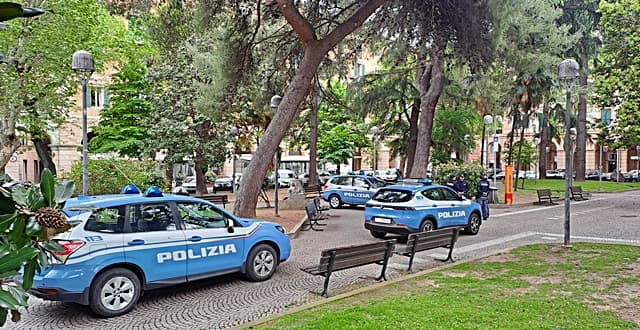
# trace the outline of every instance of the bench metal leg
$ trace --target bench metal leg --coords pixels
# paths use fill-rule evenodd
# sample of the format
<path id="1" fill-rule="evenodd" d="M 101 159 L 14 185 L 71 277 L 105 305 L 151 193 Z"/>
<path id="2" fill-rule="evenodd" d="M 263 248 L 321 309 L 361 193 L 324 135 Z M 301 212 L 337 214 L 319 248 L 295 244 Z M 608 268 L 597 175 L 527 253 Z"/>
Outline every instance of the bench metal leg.
<path id="1" fill-rule="evenodd" d="M 332 250 L 332 252 L 329 262 L 328 268 L 326 273 L 325 278 L 323 289 L 321 296 L 328 298 L 328 288 L 330 277 L 331 276 L 334 263 L 335 259 L 336 252 Z"/>
<path id="2" fill-rule="evenodd" d="M 394 241 L 387 241 L 387 248 L 385 252 L 385 256 L 382 269 L 381 274 L 376 280 L 378 281 L 383 280 L 387 280 L 385 275 L 387 266 L 388 265 L 388 261 L 392 253 Z"/>
<path id="3" fill-rule="evenodd" d="M 459 234 L 459 230 L 456 230 L 453 236 L 452 237 L 449 249 L 449 251 L 448 255 L 446 259 L 437 259 L 444 262 L 450 261 L 453 262 L 455 262 L 455 258 L 454 260 L 452 253 Z"/>
<path id="4" fill-rule="evenodd" d="M 414 238 L 413 243 L 410 252 L 410 257 L 408 269 L 408 272 L 412 272 L 412 266 L 415 255 L 416 248 L 418 240 Z"/>

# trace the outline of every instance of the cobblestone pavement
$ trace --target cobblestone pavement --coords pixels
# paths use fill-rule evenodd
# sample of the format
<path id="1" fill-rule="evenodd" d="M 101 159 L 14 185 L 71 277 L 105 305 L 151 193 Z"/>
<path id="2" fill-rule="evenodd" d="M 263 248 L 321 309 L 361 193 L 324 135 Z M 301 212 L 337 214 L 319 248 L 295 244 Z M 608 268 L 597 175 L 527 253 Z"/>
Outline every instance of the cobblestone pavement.
<path id="1" fill-rule="evenodd" d="M 286 262 L 281 264 L 273 278 L 268 281 L 255 283 L 247 281 L 239 274 L 210 279 L 188 284 L 147 292 L 134 310 L 123 316 L 105 319 L 94 316 L 87 307 L 70 303 L 50 302 L 31 297 L 30 306 L 19 323 L 9 323 L 5 326 L 10 329 L 217 329 L 233 327 L 284 311 L 289 307 L 322 299 L 319 294 L 322 290 L 324 277 L 308 275 L 299 269 L 318 263 L 321 249 L 375 241 L 363 227 L 362 208 L 333 210 L 324 231 L 304 231 L 292 240 L 292 257 Z M 546 207 L 520 206 L 512 208 L 496 208 L 477 236 L 461 236 L 454 254 L 458 260 L 467 260 L 491 254 L 503 249 L 535 242 L 561 241 L 562 225 L 562 207 Z M 620 199 L 619 195 L 577 203 L 571 210 L 579 215 L 576 219 L 576 235 L 582 235 L 587 238 L 599 234 L 620 238 L 619 242 L 634 244 L 640 244 L 637 240 L 640 235 L 636 219 L 624 217 L 634 209 L 639 209 L 640 194 L 636 192 Z M 364 276 L 377 276 L 381 268 L 375 264 L 333 273 L 331 278 L 330 295 L 334 295 L 359 287 L 373 284 L 376 280 L 360 278 Z M 436 254 L 446 254 L 445 249 L 422 252 L 415 261 L 413 269 L 424 269 L 440 263 L 431 258 Z M 392 259 L 386 276 L 391 279 L 400 277 L 406 269 L 408 258 L 396 255 Z M 602 221 L 602 217 L 618 219 L 615 226 L 625 226 L 602 232 L 596 224 Z M 615 203 L 626 203 L 616 209 Z"/>

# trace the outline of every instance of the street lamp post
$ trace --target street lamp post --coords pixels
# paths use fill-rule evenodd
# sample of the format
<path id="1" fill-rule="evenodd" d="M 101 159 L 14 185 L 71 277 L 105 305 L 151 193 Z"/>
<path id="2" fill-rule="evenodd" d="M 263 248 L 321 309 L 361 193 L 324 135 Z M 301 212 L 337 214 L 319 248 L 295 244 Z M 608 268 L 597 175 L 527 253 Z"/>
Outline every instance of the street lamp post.
<path id="1" fill-rule="evenodd" d="M 469 134 L 465 134 L 463 138 L 464 142 L 464 150 L 463 163 L 467 162 L 469 157 L 468 152 L 468 144 L 471 139 L 471 137 Z"/>
<path id="2" fill-rule="evenodd" d="M 373 159 L 372 168 L 374 172 L 374 176 L 375 176 L 375 172 L 377 168 L 376 163 L 377 159 L 376 150 L 377 139 L 377 135 L 379 132 L 379 130 L 377 126 L 374 126 L 370 128 L 370 133 L 372 134 L 373 146 Z"/>
<path id="3" fill-rule="evenodd" d="M 536 147 L 537 156 L 538 160 L 538 164 L 539 164 L 540 160 L 540 153 L 539 144 L 541 141 L 539 137 L 535 137 L 533 141 Z M 535 179 L 535 184 L 537 184 L 538 175 L 539 177 L 540 175 L 540 169 L 539 165 L 537 165 L 536 168 L 537 168 L 536 172 L 537 172 L 534 179 Z"/>
<path id="4" fill-rule="evenodd" d="M 579 64 L 573 59 L 566 59 L 559 64 L 558 69 L 558 79 L 561 85 L 566 92 L 565 126 L 565 139 L 564 143 L 565 157 L 565 168 L 571 163 L 571 143 L 570 139 L 571 119 L 571 90 L 574 87 L 579 76 Z M 564 247 L 570 247 L 570 189 L 572 176 L 572 172 L 567 173 L 567 171 L 572 171 L 569 167 L 565 172 L 565 192 L 564 196 L 565 200 L 564 229 Z"/>
<path id="5" fill-rule="evenodd" d="M 274 182 L 275 193 L 274 198 L 275 216 L 279 216 L 278 212 L 279 212 L 278 198 L 279 182 L 278 170 L 279 166 L 279 147 L 275 151 L 274 159 L 275 167 L 274 172 L 275 184 Z M 282 97 L 278 95 L 274 95 L 270 100 L 270 106 L 275 112 L 279 106 L 282 100 Z"/>
<path id="6" fill-rule="evenodd" d="M 87 122 L 87 82 L 95 70 L 93 58 L 91 54 L 83 50 L 79 50 L 74 53 L 72 57 L 72 67 L 81 83 L 82 87 L 82 166 L 83 170 L 82 179 L 82 194 L 86 197 L 88 194 L 88 189 L 89 185 L 88 180 L 88 145 Z"/>
<path id="7" fill-rule="evenodd" d="M 494 118 L 490 115 L 485 115 L 483 118 L 482 138 L 481 145 L 481 160 L 480 164 L 484 172 L 485 166 L 485 155 L 487 155 L 486 159 L 487 157 L 488 159 L 488 154 L 486 150 L 485 149 L 485 143 L 486 127 L 487 125 L 492 123 Z"/>
<path id="8" fill-rule="evenodd" d="M 235 194 L 236 178 L 236 143 L 237 139 L 238 129 L 236 126 L 234 126 L 230 128 L 230 133 L 233 137 L 234 141 L 233 140 L 232 155 L 232 183 L 231 192 Z"/>
<path id="9" fill-rule="evenodd" d="M 640 182 L 640 145 L 637 145 L 636 148 L 636 162 L 637 166 L 636 171 L 636 182 Z M 633 179 L 632 177 L 631 179 Z"/>
<path id="10" fill-rule="evenodd" d="M 598 171 L 599 180 L 598 187 L 598 192 L 602 192 L 602 162 L 603 146 L 600 142 L 599 166 Z"/>

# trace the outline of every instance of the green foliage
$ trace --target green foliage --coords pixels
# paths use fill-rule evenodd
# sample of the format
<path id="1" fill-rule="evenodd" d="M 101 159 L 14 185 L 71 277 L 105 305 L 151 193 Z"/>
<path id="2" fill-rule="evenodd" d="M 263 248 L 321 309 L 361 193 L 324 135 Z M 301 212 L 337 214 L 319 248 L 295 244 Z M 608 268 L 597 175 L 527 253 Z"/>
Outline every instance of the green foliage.
<path id="1" fill-rule="evenodd" d="M 3 283 L 0 292 L 0 326 L 4 325 L 9 314 L 12 320 L 16 322 L 20 319 L 20 309 L 28 306 L 27 301 L 28 297 L 26 291 L 32 286 L 34 274 L 42 268 L 48 266 L 47 250 L 55 250 L 60 249 L 58 244 L 50 240 L 54 235 L 68 230 L 70 226 L 60 211 L 66 201 L 71 195 L 74 189 L 74 185 L 72 181 L 57 182 L 49 170 L 45 169 L 42 173 L 40 186 L 17 187 L 10 191 L 0 187 L 0 278 L 10 278 L 19 274 L 22 268 L 22 285 L 18 286 L 14 283 Z M 65 220 L 54 228 L 47 227 L 45 224 L 52 214 Z M 49 213 L 46 219 L 42 220 L 43 216 L 38 214 L 39 210 L 46 208 Z"/>
<path id="2" fill-rule="evenodd" d="M 476 192 L 476 186 L 482 173 L 486 174 L 482 167 L 477 163 L 473 163 L 459 164 L 451 160 L 450 162 L 434 166 L 432 177 L 434 183 L 443 184 L 443 185 L 447 182 L 449 174 L 455 174 L 457 178 L 457 175 L 464 174 L 466 180 L 469 184 L 471 188 L 467 196 L 475 196 Z"/>
<path id="3" fill-rule="evenodd" d="M 324 102 L 320 104 L 318 112 L 318 132 L 317 155 L 319 159 L 336 164 L 342 164 L 346 163 L 348 159 L 352 158 L 357 148 L 372 148 L 372 143 L 366 135 L 370 125 L 364 123 L 363 117 L 345 108 L 343 104 L 346 96 L 346 86 L 340 83 L 333 82 L 329 82 L 327 92 L 331 94 L 332 103 Z"/>
<path id="4" fill-rule="evenodd" d="M 7 55 L 9 64 L 0 64 L 0 95 L 9 96 L 0 98 L 0 117 L 7 120 L 0 125 L 0 135 L 7 136 L 30 134 L 32 137 L 43 134 L 65 121 L 74 99 L 70 97 L 78 91 L 78 83 L 69 67 L 73 52 L 83 49 L 93 54 L 97 71 L 101 70 L 105 61 L 118 59 L 122 55 L 120 51 L 134 45 L 128 38 L 123 22 L 110 16 L 104 7 L 94 0 L 52 0 L 46 2 L 46 7 L 50 12 L 35 19 L 23 20 L 0 33 L 0 53 Z M 2 143 L 3 153 L 12 154 L 18 146 Z M 6 165 L 0 162 L 0 167 Z"/>
<path id="5" fill-rule="evenodd" d="M 524 140 L 520 141 L 516 141 L 513 146 L 513 151 L 514 159 L 520 159 L 520 169 L 525 170 L 530 169 L 532 165 L 536 163 L 538 157 L 536 147 L 528 140 Z M 511 152 L 507 145 L 503 149 L 503 156 L 505 160 Z M 520 148 L 520 144 L 522 144 L 522 148 Z M 514 171 L 515 174 L 515 168 Z"/>
<path id="6" fill-rule="evenodd" d="M 88 164 L 89 178 L 89 195 L 111 194 L 120 193 L 123 187 L 129 184 L 134 184 L 142 191 L 151 186 L 155 186 L 165 191 L 170 187 L 169 183 L 165 181 L 163 172 L 159 163 L 152 161 L 107 159 L 102 160 L 89 160 Z M 70 172 L 62 174 L 76 182 L 82 182 L 82 162 L 78 161 L 73 164 Z M 82 190 L 80 185 L 76 185 L 75 193 L 80 194 Z"/>
<path id="7" fill-rule="evenodd" d="M 100 153 L 116 152 L 120 155 L 136 158 L 144 157 L 144 146 L 141 142 L 148 138 L 149 127 L 145 123 L 151 111 L 151 106 L 147 98 L 150 93 L 150 85 L 146 78 L 147 71 L 146 66 L 136 61 L 132 61 L 124 65 L 120 71 L 114 77 L 115 82 L 109 87 L 110 95 L 110 105 L 101 110 L 99 124 L 93 130 L 94 136 L 89 143 L 89 152 Z"/>
<path id="8" fill-rule="evenodd" d="M 600 2 L 601 22 L 604 31 L 603 36 L 605 43 L 598 57 L 596 72 L 596 79 L 594 85 L 596 92 L 594 99 L 601 107 L 613 107 L 619 105 L 617 112 L 617 122 L 612 126 L 613 133 L 621 137 L 613 147 L 624 147 L 628 148 L 640 143 L 640 125 L 637 124 L 637 120 L 640 116 L 640 92 L 638 88 L 640 84 L 640 26 L 640 3 L 633 0 L 623 0 L 609 1 L 605 0 Z"/>
<path id="9" fill-rule="evenodd" d="M 431 160 L 432 163 L 445 163 L 449 161 L 451 153 L 455 151 L 458 156 L 457 161 L 460 162 L 463 158 L 473 147 L 474 139 L 465 142 L 464 137 L 466 135 L 473 137 L 475 130 L 482 121 L 475 109 L 465 105 L 454 106 L 444 105 L 436 111 L 435 116 L 432 138 L 433 142 L 433 152 Z"/>

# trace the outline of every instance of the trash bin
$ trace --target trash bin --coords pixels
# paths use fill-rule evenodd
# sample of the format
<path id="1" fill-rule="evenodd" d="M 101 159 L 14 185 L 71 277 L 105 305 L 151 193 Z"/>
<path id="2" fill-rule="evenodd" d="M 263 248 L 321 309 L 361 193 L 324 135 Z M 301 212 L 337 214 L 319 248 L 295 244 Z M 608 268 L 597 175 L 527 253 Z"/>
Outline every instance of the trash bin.
<path id="1" fill-rule="evenodd" d="M 498 194 L 497 190 L 498 191 L 497 187 L 490 187 L 490 190 L 488 198 L 488 202 L 491 204 L 495 204 L 499 203 Z"/>

